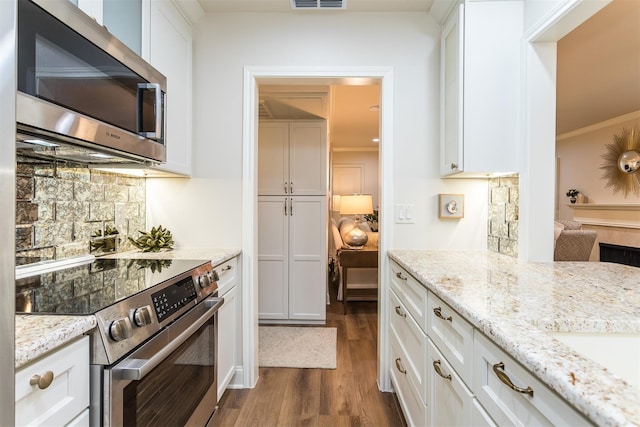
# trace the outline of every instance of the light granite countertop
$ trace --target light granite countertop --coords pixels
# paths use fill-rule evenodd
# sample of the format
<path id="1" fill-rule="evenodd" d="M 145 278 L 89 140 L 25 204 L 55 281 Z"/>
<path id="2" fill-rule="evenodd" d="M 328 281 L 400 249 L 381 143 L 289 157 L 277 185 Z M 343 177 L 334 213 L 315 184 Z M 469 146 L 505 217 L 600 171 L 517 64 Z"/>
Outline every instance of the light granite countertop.
<path id="1" fill-rule="evenodd" d="M 33 315 L 16 315 L 15 322 L 15 368 L 19 368 L 42 356 L 58 347 L 74 340 L 96 327 L 96 320 L 94 316 Z M 196 259 L 211 260 L 214 266 L 237 256 L 242 252 L 238 249 L 214 248 L 179 248 L 171 251 L 152 253 L 144 253 L 137 251 L 130 251 L 107 256 L 104 258 L 134 258 L 157 259 Z"/>
<path id="2" fill-rule="evenodd" d="M 640 389 L 631 385 L 604 367 L 571 349 L 547 333 L 554 332 L 640 333 L 640 270 L 634 267 L 609 263 L 582 263 L 566 262 L 532 263 L 485 251 L 454 251 L 390 250 L 389 256 L 488 337 L 598 426 L 640 426 Z"/>

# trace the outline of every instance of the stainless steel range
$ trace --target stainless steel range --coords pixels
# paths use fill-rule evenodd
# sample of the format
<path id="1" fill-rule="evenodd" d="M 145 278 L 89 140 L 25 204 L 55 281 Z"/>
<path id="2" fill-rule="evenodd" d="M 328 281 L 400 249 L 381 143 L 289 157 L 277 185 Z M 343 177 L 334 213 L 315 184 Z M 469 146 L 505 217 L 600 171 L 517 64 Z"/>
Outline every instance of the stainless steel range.
<path id="1" fill-rule="evenodd" d="M 18 268 L 16 283 L 16 309 L 18 313 L 33 314 L 96 315 L 97 325 L 91 336 L 91 423 L 96 426 L 145 425 L 208 425 L 215 410 L 217 401 L 217 329 L 216 312 L 223 302 L 217 295 L 217 275 L 210 262 L 202 260 L 90 259 L 64 265 L 45 263 L 43 272 L 25 273 Z"/>

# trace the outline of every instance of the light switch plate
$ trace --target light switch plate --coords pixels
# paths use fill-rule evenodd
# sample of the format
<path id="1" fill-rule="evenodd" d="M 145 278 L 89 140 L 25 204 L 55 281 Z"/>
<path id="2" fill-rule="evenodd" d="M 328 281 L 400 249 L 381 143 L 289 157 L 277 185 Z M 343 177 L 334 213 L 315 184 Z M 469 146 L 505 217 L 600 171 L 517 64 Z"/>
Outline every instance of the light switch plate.
<path id="1" fill-rule="evenodd" d="M 398 204 L 395 208 L 395 222 L 399 224 L 404 224 L 415 223 L 413 215 L 414 205 L 408 204 Z"/>

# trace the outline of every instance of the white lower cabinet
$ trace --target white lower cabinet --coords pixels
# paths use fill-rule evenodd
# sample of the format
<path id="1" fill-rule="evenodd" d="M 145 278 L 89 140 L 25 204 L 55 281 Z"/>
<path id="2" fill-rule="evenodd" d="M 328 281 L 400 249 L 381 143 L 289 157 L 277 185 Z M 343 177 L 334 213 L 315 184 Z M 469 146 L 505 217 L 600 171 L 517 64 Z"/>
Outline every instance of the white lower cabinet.
<path id="1" fill-rule="evenodd" d="M 427 400 L 428 396 L 427 373 L 427 336 L 425 330 L 427 299 L 427 290 L 397 264 L 391 262 L 391 278 L 392 282 L 389 301 L 390 305 L 391 379 L 401 405 L 408 426 L 425 426 L 427 422 Z"/>
<path id="2" fill-rule="evenodd" d="M 471 391 L 429 338 L 428 340 L 428 369 L 427 378 L 428 388 L 427 415 L 428 425 L 437 426 L 467 426 L 472 425 L 472 405 L 474 397 Z"/>
<path id="3" fill-rule="evenodd" d="M 15 426 L 62 426 L 67 425 L 88 426 L 89 390 L 89 337 L 85 336 L 74 342 L 54 351 L 40 359 L 28 365 L 17 370 L 15 377 Z"/>
<path id="4" fill-rule="evenodd" d="M 469 323 L 433 293 L 429 293 L 428 308 L 427 334 L 434 344 L 458 373 L 464 382 L 470 387 L 472 379 L 473 335 L 473 326 Z"/>
<path id="5" fill-rule="evenodd" d="M 326 318 L 327 254 L 326 235 L 327 213 L 325 196 L 258 196 L 258 279 L 259 295 L 258 312 L 260 321 L 267 321 L 271 323 L 324 323 Z"/>
<path id="6" fill-rule="evenodd" d="M 476 331 L 474 338 L 474 351 L 475 355 L 474 374 L 474 390 L 479 401 L 498 425 L 549 426 L 582 426 L 592 424 L 562 399 L 482 334 Z"/>
<path id="7" fill-rule="evenodd" d="M 498 426 L 489 415 L 476 398 L 474 398 L 472 403 L 471 414 L 472 425 L 476 427 L 496 427 Z"/>
<path id="8" fill-rule="evenodd" d="M 390 377 L 408 426 L 583 426 L 592 424 L 565 401 L 498 347 L 437 296 L 422 285 L 416 286 L 417 281 L 405 270 L 391 260 L 390 295 Z"/>
<path id="9" fill-rule="evenodd" d="M 392 363 L 390 375 L 392 383 L 408 426 L 426 426 L 426 405 L 411 383 L 408 372 L 405 365 L 406 360 L 406 354 L 402 349 L 395 336 L 392 333 L 390 338 L 391 348 L 391 363 Z"/>
<path id="10" fill-rule="evenodd" d="M 218 328 L 217 384 L 217 397 L 219 401 L 227 387 L 231 384 L 240 364 L 241 352 L 240 346 L 241 330 L 241 309 L 240 282 L 238 258 L 236 257 L 222 264 L 215 266 L 214 270 L 219 276 L 218 284 L 219 295 L 225 299 L 217 314 Z"/>

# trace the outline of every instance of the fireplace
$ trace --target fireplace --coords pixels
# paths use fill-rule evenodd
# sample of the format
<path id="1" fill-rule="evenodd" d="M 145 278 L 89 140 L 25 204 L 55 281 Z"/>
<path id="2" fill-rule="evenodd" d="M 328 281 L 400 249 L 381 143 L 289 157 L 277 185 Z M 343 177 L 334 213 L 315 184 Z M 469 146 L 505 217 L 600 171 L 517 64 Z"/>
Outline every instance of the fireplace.
<path id="1" fill-rule="evenodd" d="M 600 262 L 611 262 L 629 265 L 637 267 L 640 267 L 640 248 L 604 243 L 600 243 Z"/>

